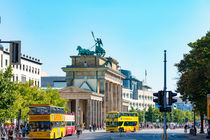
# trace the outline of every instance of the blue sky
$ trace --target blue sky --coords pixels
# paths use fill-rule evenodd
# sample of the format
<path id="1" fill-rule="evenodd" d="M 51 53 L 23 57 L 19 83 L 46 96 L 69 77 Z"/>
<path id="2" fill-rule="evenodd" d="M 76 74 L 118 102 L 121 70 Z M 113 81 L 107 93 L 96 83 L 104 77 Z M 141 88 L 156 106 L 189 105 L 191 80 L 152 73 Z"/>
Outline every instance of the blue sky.
<path id="1" fill-rule="evenodd" d="M 193 42 L 205 35 L 210 28 L 210 0 L 130 0 L 29 0 L 0 0 L 0 14 L 1 18 L 0 31 L 0 39 L 5 40 L 22 40 L 22 53 L 41 59 L 43 63 L 42 70 L 48 73 L 48 75 L 66 75 L 60 68 L 71 64 L 70 55 L 77 55 L 76 47 L 79 45 L 86 48 L 90 48 L 94 43 L 93 39 L 90 31 L 94 31 L 96 37 L 102 38 L 106 55 L 115 58 L 123 69 L 131 70 L 133 74 L 140 80 L 144 79 L 145 70 L 147 70 L 147 82 L 152 88 L 155 91 L 163 89 L 163 50 L 167 49 L 167 84 L 168 90 L 176 90 L 177 69 L 173 65 L 182 59 L 184 53 L 186 53 L 191 49 L 186 45 L 190 42 Z"/>

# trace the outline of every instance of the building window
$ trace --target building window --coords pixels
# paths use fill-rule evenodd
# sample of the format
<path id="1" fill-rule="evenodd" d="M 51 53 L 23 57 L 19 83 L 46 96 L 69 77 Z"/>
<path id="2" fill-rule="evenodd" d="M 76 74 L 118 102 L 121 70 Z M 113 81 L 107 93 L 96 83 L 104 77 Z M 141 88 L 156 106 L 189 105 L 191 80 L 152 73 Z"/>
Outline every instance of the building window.
<path id="1" fill-rule="evenodd" d="M 39 80 L 38 82 L 38 88 L 39 86 Z"/>
<path id="2" fill-rule="evenodd" d="M 36 79 L 35 81 L 35 85 L 37 85 Z"/>
<path id="3" fill-rule="evenodd" d="M 23 70 L 25 70 L 25 65 L 23 63 Z"/>
<path id="4" fill-rule="evenodd" d="M 24 75 L 21 76 L 21 80 L 24 84 L 26 81 L 26 76 Z"/>
<path id="5" fill-rule="evenodd" d="M 39 76 L 40 71 L 38 68 L 38 74 Z"/>
<path id="6" fill-rule="evenodd" d="M 18 65 L 16 65 L 16 69 L 18 69 Z"/>
<path id="7" fill-rule="evenodd" d="M 21 65 L 20 63 L 19 69 L 21 70 Z"/>
<path id="8" fill-rule="evenodd" d="M 34 73 L 34 67 L 32 67 L 32 73 Z"/>
<path id="9" fill-rule="evenodd" d="M 35 75 L 37 72 L 37 68 L 35 68 Z"/>
<path id="10" fill-rule="evenodd" d="M 26 71 L 28 71 L 28 65 L 26 65 Z"/>
<path id="11" fill-rule="evenodd" d="M 5 66 L 9 65 L 8 64 L 8 60 L 6 58 L 5 62 Z"/>
<path id="12" fill-rule="evenodd" d="M 29 72 L 31 72 L 31 66 L 29 66 Z"/>
<path id="13" fill-rule="evenodd" d="M 16 81 L 18 81 L 18 74 L 16 77 Z"/>
<path id="14" fill-rule="evenodd" d="M 136 103 L 137 108 L 138 107 L 138 103 Z"/>
<path id="15" fill-rule="evenodd" d="M 15 76 L 13 76 L 13 83 L 15 80 Z"/>

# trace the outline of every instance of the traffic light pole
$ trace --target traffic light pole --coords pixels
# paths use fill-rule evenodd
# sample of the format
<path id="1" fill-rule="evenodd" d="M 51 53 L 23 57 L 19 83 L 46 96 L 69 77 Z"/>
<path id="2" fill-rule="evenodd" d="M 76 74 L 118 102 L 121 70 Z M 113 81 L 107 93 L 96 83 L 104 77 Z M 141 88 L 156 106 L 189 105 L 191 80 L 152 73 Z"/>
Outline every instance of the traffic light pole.
<path id="1" fill-rule="evenodd" d="M 167 93 L 166 88 L 167 90 L 166 83 L 166 61 L 167 63 L 166 58 L 166 50 L 164 50 L 164 91 L 163 89 L 164 93 L 164 110 L 167 108 L 166 95 Z M 167 139 L 166 124 L 167 126 L 166 117 L 166 111 L 164 111 L 164 139 L 165 140 Z"/>

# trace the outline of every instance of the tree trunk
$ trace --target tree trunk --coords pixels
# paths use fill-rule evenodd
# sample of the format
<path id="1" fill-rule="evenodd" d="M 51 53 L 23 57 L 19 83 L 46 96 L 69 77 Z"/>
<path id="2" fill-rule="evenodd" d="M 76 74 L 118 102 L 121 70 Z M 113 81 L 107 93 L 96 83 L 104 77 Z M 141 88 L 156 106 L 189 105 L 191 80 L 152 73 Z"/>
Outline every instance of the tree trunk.
<path id="1" fill-rule="evenodd" d="M 203 113 L 200 113 L 201 122 L 201 126 L 200 133 L 204 133 L 204 129 L 203 124 L 204 117 Z"/>

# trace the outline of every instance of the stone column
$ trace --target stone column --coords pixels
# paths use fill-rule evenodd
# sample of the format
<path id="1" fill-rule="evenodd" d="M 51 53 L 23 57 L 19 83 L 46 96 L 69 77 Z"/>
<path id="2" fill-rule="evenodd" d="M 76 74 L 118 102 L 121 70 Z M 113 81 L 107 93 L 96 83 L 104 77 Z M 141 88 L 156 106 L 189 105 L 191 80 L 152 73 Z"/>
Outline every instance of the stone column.
<path id="1" fill-rule="evenodd" d="M 72 113 L 71 104 L 71 100 L 69 98 L 69 102 L 68 106 L 70 110 L 69 113 Z"/>
<path id="2" fill-rule="evenodd" d="M 117 110 L 122 111 L 122 86 L 120 85 L 118 86 L 119 88 L 118 101 L 118 107 L 119 109 Z"/>
<path id="3" fill-rule="evenodd" d="M 98 114 L 97 116 L 98 112 L 98 108 L 97 103 L 99 101 L 95 101 L 95 115 L 96 119 L 95 117 L 95 123 L 97 127 L 98 119 Z"/>
<path id="4" fill-rule="evenodd" d="M 102 111 L 102 101 L 100 101 L 100 122 L 103 126 L 103 124 Z M 106 115 L 106 114 L 105 113 L 105 115 Z M 105 119 L 105 118 L 104 117 L 104 119 Z"/>
<path id="5" fill-rule="evenodd" d="M 114 86 L 114 111 L 117 111 L 118 109 L 118 98 L 117 100 L 118 87 L 116 83 Z"/>
<path id="6" fill-rule="evenodd" d="M 110 96 L 109 101 L 109 111 L 113 111 L 113 85 L 110 81 L 110 89 L 109 98 Z"/>
<path id="7" fill-rule="evenodd" d="M 94 124 L 95 117 L 95 113 L 94 100 L 92 100 L 92 124 Z"/>
<path id="8" fill-rule="evenodd" d="M 111 83 L 107 82 L 107 86 L 106 99 L 106 112 L 105 113 L 109 112 L 109 106 L 110 94 L 109 95 L 110 91 L 110 84 Z"/>
<path id="9" fill-rule="evenodd" d="M 103 118 L 107 117 L 104 115 L 106 115 L 107 105 L 107 98 L 106 100 L 107 96 L 107 91 L 108 93 L 107 86 L 107 80 L 105 83 L 104 93 L 104 97 L 102 98 L 103 104 L 103 111 L 102 109 Z"/>
<path id="10" fill-rule="evenodd" d="M 75 110 L 75 114 L 76 118 L 75 116 L 76 120 L 76 124 L 80 123 L 79 122 L 79 110 L 78 112 L 79 104 L 79 99 L 76 99 L 76 103 L 75 108 L 76 106 Z"/>
<path id="11" fill-rule="evenodd" d="M 88 99 L 88 109 L 89 107 L 88 112 L 89 110 L 88 115 L 89 115 L 88 118 L 88 123 L 89 121 L 88 125 L 88 127 L 90 123 L 92 126 L 92 100 L 90 99 Z"/>

